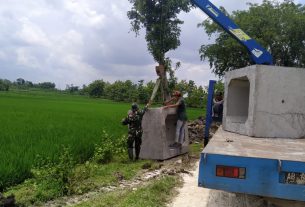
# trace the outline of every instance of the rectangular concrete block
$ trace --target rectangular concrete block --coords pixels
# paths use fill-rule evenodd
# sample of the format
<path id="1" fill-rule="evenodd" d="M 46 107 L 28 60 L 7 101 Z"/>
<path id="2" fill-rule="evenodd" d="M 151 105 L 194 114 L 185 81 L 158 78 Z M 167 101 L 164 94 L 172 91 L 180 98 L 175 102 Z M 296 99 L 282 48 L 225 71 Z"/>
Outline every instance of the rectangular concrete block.
<path id="1" fill-rule="evenodd" d="M 144 159 L 163 160 L 171 158 L 188 152 L 189 139 L 188 136 L 187 125 L 185 125 L 185 133 L 184 142 L 181 148 L 172 148 L 168 147 L 175 142 L 175 138 L 176 126 L 177 118 L 176 109 L 172 108 L 167 109 L 159 108 L 148 109 L 143 118 L 142 123 L 143 132 L 141 150 L 140 154 L 140 158 Z"/>
<path id="2" fill-rule="evenodd" d="M 303 138 L 305 134 L 305 69 L 273 66 L 255 65 L 225 73 L 225 95 L 223 125 L 224 130 L 254 137 L 267 137 L 290 138 Z"/>

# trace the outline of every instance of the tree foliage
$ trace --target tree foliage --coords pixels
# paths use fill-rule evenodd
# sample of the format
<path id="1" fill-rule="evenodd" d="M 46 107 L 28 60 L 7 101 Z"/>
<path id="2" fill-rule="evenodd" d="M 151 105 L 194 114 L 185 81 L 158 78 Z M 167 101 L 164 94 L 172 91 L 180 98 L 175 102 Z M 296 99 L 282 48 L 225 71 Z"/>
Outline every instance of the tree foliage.
<path id="1" fill-rule="evenodd" d="M 22 78 L 19 78 L 15 80 L 17 81 L 12 82 L 6 79 L 0 79 L 0 91 L 3 90 L 9 90 L 9 88 L 18 89 L 22 89 L 24 90 L 32 88 L 44 89 L 51 90 L 56 90 L 55 87 L 56 87 L 55 83 L 50 82 L 34 83 L 30 81 L 26 80 Z"/>
<path id="2" fill-rule="evenodd" d="M 104 91 L 106 83 L 102 80 L 96 80 L 94 81 L 90 84 L 89 85 L 85 90 L 87 91 L 90 97 L 92 97 L 96 98 L 100 97 L 104 95 Z"/>
<path id="3" fill-rule="evenodd" d="M 1 79 L 0 80 L 0 91 L 8 91 L 11 83 L 10 81 L 3 79 L 5 80 Z"/>
<path id="4" fill-rule="evenodd" d="M 134 102 L 136 101 L 138 96 L 137 85 L 132 82 L 133 81 L 127 80 L 125 81 L 116 81 L 112 84 L 108 83 L 105 90 L 106 90 L 105 93 L 106 98 L 117 101 L 125 101 Z"/>
<path id="5" fill-rule="evenodd" d="M 185 99 L 187 106 L 192 107 L 205 107 L 206 105 L 207 94 L 203 87 L 201 86 L 196 86 L 195 82 L 191 80 L 188 81 L 188 82 L 185 80 L 180 80 L 182 81 L 178 82 L 175 88 L 175 89 L 180 91 L 186 97 Z"/>
<path id="6" fill-rule="evenodd" d="M 25 80 L 22 78 L 18 78 L 16 81 L 17 85 L 24 85 L 25 84 Z"/>
<path id="7" fill-rule="evenodd" d="M 190 10 L 191 4 L 189 0 L 128 0 L 133 6 L 131 10 L 127 13 L 128 17 L 131 21 L 131 30 L 135 32 L 138 36 L 141 28 L 145 28 L 146 32 L 146 38 L 148 49 L 154 58 L 156 62 L 163 65 L 165 60 L 165 53 L 169 51 L 177 48 L 180 44 L 179 36 L 181 31 L 180 26 L 183 22 L 176 16 L 182 11 L 187 12 Z"/>
<path id="8" fill-rule="evenodd" d="M 113 83 L 105 82 L 102 80 L 97 80 L 90 83 L 87 87 L 83 85 L 83 89 L 79 91 L 79 94 L 83 95 L 87 94 L 91 97 L 96 98 L 103 98 L 115 101 L 124 102 L 135 102 L 143 104 L 149 103 L 148 102 L 155 86 L 155 82 L 151 81 L 145 84 L 143 80 L 138 81 L 138 83 L 134 83 L 130 80 L 122 81 L 118 80 Z M 185 99 L 188 106 L 191 107 L 200 107 L 205 106 L 206 95 L 206 90 L 201 86 L 197 86 L 194 81 L 188 81 L 183 80 L 179 82 L 176 80 L 173 86 L 173 90 L 180 90 L 186 97 Z M 158 91 L 159 95 L 155 101 L 155 102 L 160 103 L 164 103 L 160 95 L 160 91 Z"/>
<path id="9" fill-rule="evenodd" d="M 38 83 L 38 86 L 36 87 L 43 89 L 55 89 L 56 86 L 55 83 L 49 82 L 41 82 L 43 83 Z"/>
<path id="10" fill-rule="evenodd" d="M 269 50 L 273 57 L 276 65 L 296 67 L 305 67 L 305 5 L 296 4 L 291 0 L 286 0 L 280 3 L 280 2 L 268 0 L 264 0 L 261 5 L 249 3 L 249 9 L 245 11 L 235 11 L 230 15 L 231 19 L 240 26 L 243 30 L 264 47 Z M 209 19 L 198 25 L 204 27 L 209 36 L 216 36 L 216 44 L 202 45 L 200 50 L 201 60 L 207 59 L 214 73 L 220 76 L 223 76 L 225 71 L 233 70 L 239 68 L 247 66 L 251 63 L 247 50 L 217 25 Z"/>
<path id="11" fill-rule="evenodd" d="M 72 84 L 69 85 L 68 83 L 66 86 L 66 89 L 65 90 L 70 93 L 72 94 L 78 92 L 79 90 L 79 86 L 75 86 Z"/>

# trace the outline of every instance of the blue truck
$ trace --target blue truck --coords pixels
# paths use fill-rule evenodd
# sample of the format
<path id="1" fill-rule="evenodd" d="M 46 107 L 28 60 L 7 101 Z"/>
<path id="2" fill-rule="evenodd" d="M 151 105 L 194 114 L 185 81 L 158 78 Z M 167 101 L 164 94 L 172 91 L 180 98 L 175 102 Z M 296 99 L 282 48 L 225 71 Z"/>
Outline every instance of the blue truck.
<path id="1" fill-rule="evenodd" d="M 209 129 L 212 122 L 212 107 L 215 81 L 211 80 L 209 84 L 205 136 L 205 148 L 201 154 L 198 183 L 199 187 L 221 190 L 229 192 L 240 193 L 255 195 L 266 197 L 300 201 L 305 201 L 305 139 L 299 139 L 254 138 L 224 131 L 220 128 L 209 142 Z M 254 64 L 258 64 L 273 65 L 272 55 L 236 25 L 235 23 L 208 0 L 192 0 L 192 2 L 208 15 L 210 18 L 220 26 L 241 44 L 246 47 Z"/>

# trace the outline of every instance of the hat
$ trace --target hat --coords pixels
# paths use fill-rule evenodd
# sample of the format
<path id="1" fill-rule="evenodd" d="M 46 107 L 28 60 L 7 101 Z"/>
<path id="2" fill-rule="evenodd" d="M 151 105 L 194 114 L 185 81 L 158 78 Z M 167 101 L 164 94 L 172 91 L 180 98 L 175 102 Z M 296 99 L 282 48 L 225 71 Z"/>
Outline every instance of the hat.
<path id="1" fill-rule="evenodd" d="M 132 110 L 134 111 L 138 110 L 139 107 L 138 106 L 136 103 L 133 103 L 131 107 Z"/>

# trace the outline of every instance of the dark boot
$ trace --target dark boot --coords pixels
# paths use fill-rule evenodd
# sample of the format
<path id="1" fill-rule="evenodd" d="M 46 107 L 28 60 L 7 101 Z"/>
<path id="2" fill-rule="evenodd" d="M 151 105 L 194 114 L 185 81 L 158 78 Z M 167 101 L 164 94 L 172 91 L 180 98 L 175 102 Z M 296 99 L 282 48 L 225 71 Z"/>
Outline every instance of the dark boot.
<path id="1" fill-rule="evenodd" d="M 130 160 L 132 161 L 133 159 L 133 148 L 128 148 L 128 155 Z"/>
<path id="2" fill-rule="evenodd" d="M 139 158 L 140 151 L 141 147 L 136 147 L 135 150 L 136 158 L 134 159 L 138 160 Z"/>

